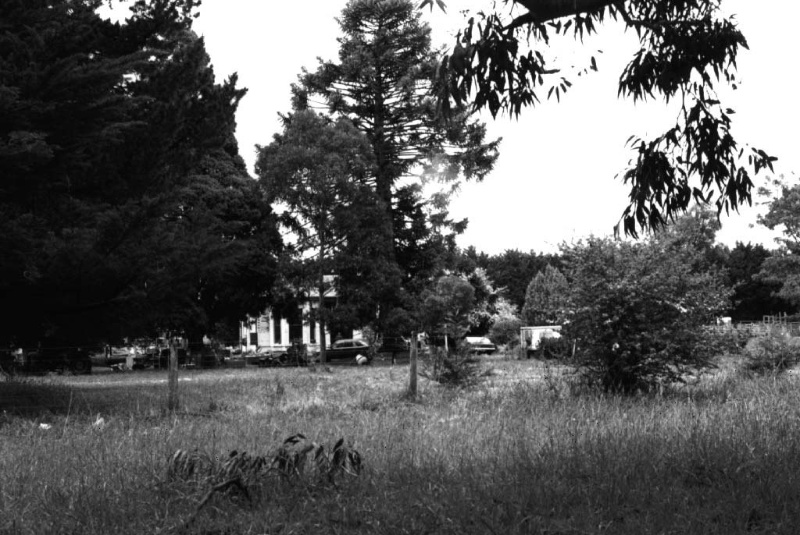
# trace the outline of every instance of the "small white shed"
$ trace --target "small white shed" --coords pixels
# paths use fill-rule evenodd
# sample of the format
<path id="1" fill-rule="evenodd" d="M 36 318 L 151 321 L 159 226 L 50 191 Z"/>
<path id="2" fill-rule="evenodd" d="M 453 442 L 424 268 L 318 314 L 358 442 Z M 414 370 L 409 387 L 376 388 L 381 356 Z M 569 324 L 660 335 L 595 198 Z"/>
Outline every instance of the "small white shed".
<path id="1" fill-rule="evenodd" d="M 529 351 L 534 351 L 538 349 L 542 339 L 550 337 L 557 338 L 561 337 L 560 332 L 563 326 L 557 325 L 549 325 L 545 326 L 529 326 L 521 327 L 520 332 L 520 347 L 521 347 Z"/>

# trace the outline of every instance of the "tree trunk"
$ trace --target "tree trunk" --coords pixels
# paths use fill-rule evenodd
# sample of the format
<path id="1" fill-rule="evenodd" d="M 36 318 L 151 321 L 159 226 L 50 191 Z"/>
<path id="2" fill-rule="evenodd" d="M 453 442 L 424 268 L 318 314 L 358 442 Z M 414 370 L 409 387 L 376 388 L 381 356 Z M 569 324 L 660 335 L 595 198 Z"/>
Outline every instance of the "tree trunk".
<path id="1" fill-rule="evenodd" d="M 178 351 L 174 339 L 170 339 L 169 346 L 170 353 L 169 360 L 168 385 L 168 411 L 173 412 L 177 410 L 179 405 L 178 390 Z"/>
<path id="2" fill-rule="evenodd" d="M 411 335 L 410 358 L 409 395 L 416 398 L 417 392 L 417 371 L 418 349 L 418 344 L 417 333 L 415 330 Z"/>
<path id="3" fill-rule="evenodd" d="M 320 354 L 320 362 L 324 364 L 327 360 L 326 353 L 325 324 L 324 295 L 324 256 L 325 252 L 324 239 L 324 230 L 321 224 L 320 233 L 320 245 L 319 262 L 318 285 L 318 315 Z"/>

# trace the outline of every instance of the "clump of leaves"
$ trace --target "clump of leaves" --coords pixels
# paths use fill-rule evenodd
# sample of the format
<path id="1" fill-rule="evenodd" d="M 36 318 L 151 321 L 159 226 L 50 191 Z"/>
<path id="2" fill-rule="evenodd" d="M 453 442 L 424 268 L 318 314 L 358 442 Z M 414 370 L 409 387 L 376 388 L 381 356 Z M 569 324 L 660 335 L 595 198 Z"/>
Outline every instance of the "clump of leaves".
<path id="1" fill-rule="evenodd" d="M 326 449 L 325 446 L 308 440 L 303 434 L 296 434 L 286 439 L 272 460 L 271 467 L 279 473 L 283 479 L 290 481 L 297 481 L 310 482 L 314 480 L 325 482 L 336 486 L 336 477 L 343 475 L 358 476 L 362 469 L 362 461 L 360 453 L 356 450 L 346 445 L 343 438 L 339 439 L 331 449 Z"/>
<path id="2" fill-rule="evenodd" d="M 705 253 L 713 242 L 714 222 L 706 213 L 688 215 L 644 242 L 634 243 L 592 238 L 562 248 L 568 267 L 572 312 L 563 334 L 576 342 L 575 363 L 588 381 L 610 392 L 630 394 L 684 381 L 691 376 L 714 367 L 717 348 L 715 344 L 708 345 L 707 329 L 702 326 L 713 324 L 716 317 L 729 308 L 732 290 L 726 286 L 721 271 L 707 261 Z"/>
<path id="3" fill-rule="evenodd" d="M 563 337 L 545 337 L 540 340 L 540 344 L 536 354 L 543 359 L 564 359 L 571 356 L 573 348 L 573 342 Z"/>
<path id="4" fill-rule="evenodd" d="M 427 357 L 422 360 L 422 370 L 420 375 L 448 387 L 465 388 L 475 385 L 481 378 L 481 372 L 478 358 L 469 352 L 468 348 L 464 347 L 452 353 L 442 348 L 433 348 Z"/>
<path id="5" fill-rule="evenodd" d="M 234 479 L 238 485 L 244 489 L 257 483 L 266 476 L 270 468 L 268 458 L 263 456 L 251 455 L 246 452 L 239 452 L 233 449 L 226 458 L 214 457 L 198 451 L 177 450 L 170 458 L 167 468 L 167 479 L 170 483 L 179 481 L 194 483 L 199 486 L 210 486 L 215 487 L 226 482 L 229 486 Z"/>
<path id="6" fill-rule="evenodd" d="M 745 369 L 756 374 L 779 374 L 786 371 L 800 363 L 800 343 L 794 339 L 780 335 L 770 335 L 768 336 L 751 339 L 745 349 Z"/>
<path id="7" fill-rule="evenodd" d="M 308 485 L 320 484 L 337 486 L 337 479 L 343 475 L 358 476 L 362 470 L 362 459 L 359 452 L 345 444 L 344 438 L 340 438 L 331 449 L 309 440 L 302 434 L 295 434 L 286 439 L 274 455 L 251 455 L 246 452 L 231 451 L 226 458 L 214 457 L 198 451 L 177 450 L 170 458 L 167 467 L 167 482 L 172 483 L 188 483 L 208 490 L 198 506 L 198 510 L 216 493 L 243 495 L 250 502 L 252 490 L 279 480 L 292 483 L 298 482 Z"/>

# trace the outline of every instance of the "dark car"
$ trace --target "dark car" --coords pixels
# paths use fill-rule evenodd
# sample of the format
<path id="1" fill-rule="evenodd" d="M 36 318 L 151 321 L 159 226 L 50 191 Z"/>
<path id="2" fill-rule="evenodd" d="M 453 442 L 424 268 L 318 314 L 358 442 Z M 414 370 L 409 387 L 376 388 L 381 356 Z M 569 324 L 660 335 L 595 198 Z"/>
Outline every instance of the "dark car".
<path id="1" fill-rule="evenodd" d="M 410 347 L 410 341 L 402 337 L 384 337 L 379 349 L 379 352 L 384 353 L 400 353 L 409 351 Z"/>
<path id="2" fill-rule="evenodd" d="M 309 358 L 307 346 L 301 342 L 294 342 L 284 351 L 274 351 L 268 348 L 259 348 L 257 352 L 258 358 L 257 363 L 259 367 L 300 366 L 308 366 Z"/>
<path id="3" fill-rule="evenodd" d="M 15 353 L 11 350 L 0 350 L 0 373 L 12 374 L 16 371 L 17 365 Z"/>
<path id="4" fill-rule="evenodd" d="M 157 368 L 164 369 L 169 368 L 170 348 L 161 348 L 160 350 L 152 351 L 136 355 L 133 360 L 133 369 Z M 188 362 L 188 351 L 184 348 L 177 348 L 178 362 L 178 366 L 185 366 Z"/>
<path id="5" fill-rule="evenodd" d="M 373 359 L 369 343 L 362 339 L 342 339 L 336 341 L 326 351 L 326 359 L 331 360 L 352 360 L 360 355 L 365 357 L 369 360 Z"/>
<path id="6" fill-rule="evenodd" d="M 28 372 L 39 373 L 52 371 L 59 372 L 69 371 L 76 374 L 90 374 L 92 369 L 92 363 L 89 352 L 81 348 L 75 347 L 42 347 L 38 349 L 24 352 L 21 359 L 21 369 Z"/>

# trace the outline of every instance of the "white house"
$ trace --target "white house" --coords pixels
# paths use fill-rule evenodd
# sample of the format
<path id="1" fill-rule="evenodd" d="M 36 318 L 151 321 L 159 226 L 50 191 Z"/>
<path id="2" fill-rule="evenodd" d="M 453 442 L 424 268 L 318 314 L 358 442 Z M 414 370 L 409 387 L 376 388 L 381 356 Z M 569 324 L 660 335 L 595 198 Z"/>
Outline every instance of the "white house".
<path id="1" fill-rule="evenodd" d="M 307 293 L 307 299 L 299 306 L 298 313 L 291 318 L 284 317 L 278 312 L 272 310 L 269 306 L 259 317 L 249 317 L 240 323 L 240 342 L 243 351 L 254 351 L 260 347 L 265 347 L 277 352 L 285 350 L 295 341 L 300 341 L 308 346 L 309 351 L 318 351 L 320 346 L 319 333 L 319 327 L 316 321 L 308 319 L 309 312 L 318 306 L 318 292 L 315 288 Z M 327 306 L 334 305 L 337 297 L 332 276 L 326 276 L 324 298 Z M 326 347 L 329 347 L 332 341 L 330 332 L 326 329 L 325 338 Z M 353 337 L 353 333 L 345 333 L 344 338 Z"/>

